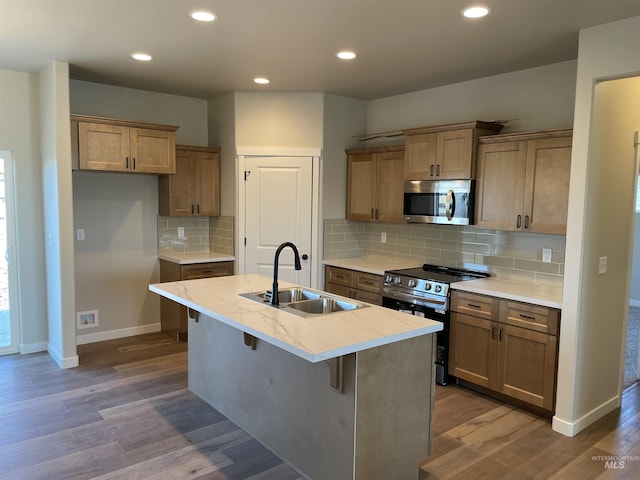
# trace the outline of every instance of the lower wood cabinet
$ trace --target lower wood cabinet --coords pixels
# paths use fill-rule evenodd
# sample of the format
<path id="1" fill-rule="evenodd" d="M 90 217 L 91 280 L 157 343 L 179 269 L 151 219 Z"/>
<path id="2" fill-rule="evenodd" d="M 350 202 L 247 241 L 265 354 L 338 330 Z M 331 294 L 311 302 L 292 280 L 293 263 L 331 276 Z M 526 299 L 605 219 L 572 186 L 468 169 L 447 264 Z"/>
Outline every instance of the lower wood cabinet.
<path id="1" fill-rule="evenodd" d="M 382 293 L 383 277 L 379 275 L 332 266 L 325 266 L 325 291 L 350 298 L 377 305 L 382 305 Z"/>
<path id="2" fill-rule="evenodd" d="M 555 405 L 555 390 L 557 371 L 557 359 L 559 316 L 559 310 L 485 296 L 452 291 L 449 373 L 461 379 L 487 389 L 552 412 Z"/>
<path id="3" fill-rule="evenodd" d="M 188 264 L 182 264 L 160 259 L 160 282 L 167 282 L 226 276 L 233 275 L 233 261 L 215 262 Z M 164 297 L 161 297 L 161 330 L 170 336 L 180 341 L 186 341 L 188 337 L 188 315 L 187 308 L 175 302 Z"/>

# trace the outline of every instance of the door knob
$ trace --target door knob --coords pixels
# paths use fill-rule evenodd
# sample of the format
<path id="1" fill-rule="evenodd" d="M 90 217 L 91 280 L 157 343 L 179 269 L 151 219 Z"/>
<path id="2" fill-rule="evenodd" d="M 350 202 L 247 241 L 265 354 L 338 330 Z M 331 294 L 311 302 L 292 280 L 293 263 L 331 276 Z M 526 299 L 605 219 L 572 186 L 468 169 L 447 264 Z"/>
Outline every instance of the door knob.
<path id="1" fill-rule="evenodd" d="M 301 256 L 302 260 L 307 260 L 309 258 L 307 254 L 304 254 Z"/>

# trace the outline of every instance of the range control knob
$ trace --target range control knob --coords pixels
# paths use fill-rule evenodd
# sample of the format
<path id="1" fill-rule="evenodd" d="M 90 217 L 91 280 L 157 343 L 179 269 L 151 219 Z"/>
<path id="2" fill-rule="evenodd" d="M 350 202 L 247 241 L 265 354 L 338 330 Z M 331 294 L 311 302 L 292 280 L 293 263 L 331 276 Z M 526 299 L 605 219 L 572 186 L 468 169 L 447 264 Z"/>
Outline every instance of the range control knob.
<path id="1" fill-rule="evenodd" d="M 431 290 L 432 286 L 433 285 L 429 282 L 426 282 L 425 286 L 425 290 L 427 291 Z"/>
<path id="2" fill-rule="evenodd" d="M 388 284 L 391 284 L 393 280 L 393 277 L 390 275 L 386 275 L 384 282 Z"/>
<path id="3" fill-rule="evenodd" d="M 442 290 L 442 285 L 436 285 L 435 287 L 435 291 L 436 293 L 440 293 Z"/>
<path id="4" fill-rule="evenodd" d="M 408 287 L 411 288 L 415 287 L 416 285 L 416 281 L 412 279 L 408 280 Z"/>
<path id="5" fill-rule="evenodd" d="M 394 280 L 394 285 L 401 286 L 402 284 L 402 279 L 399 277 L 395 277 Z"/>

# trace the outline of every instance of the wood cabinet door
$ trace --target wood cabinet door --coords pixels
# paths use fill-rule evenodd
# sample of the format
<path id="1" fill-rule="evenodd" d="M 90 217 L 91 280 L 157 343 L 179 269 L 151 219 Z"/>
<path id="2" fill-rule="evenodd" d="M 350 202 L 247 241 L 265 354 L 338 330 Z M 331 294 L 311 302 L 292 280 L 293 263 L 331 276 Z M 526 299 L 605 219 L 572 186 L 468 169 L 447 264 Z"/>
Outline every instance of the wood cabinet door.
<path id="1" fill-rule="evenodd" d="M 195 174 L 193 178 L 195 193 L 195 214 L 203 216 L 220 216 L 220 157 L 219 153 L 207 152 L 195 152 L 194 156 L 195 168 Z"/>
<path id="2" fill-rule="evenodd" d="M 194 205 L 195 201 L 194 180 L 195 170 L 193 154 L 192 152 L 181 150 L 176 150 L 176 174 L 159 177 L 159 211 L 161 215 L 176 216 L 190 216 L 194 213 L 195 209 Z"/>
<path id="3" fill-rule="evenodd" d="M 121 126 L 83 122 L 78 122 L 78 135 L 79 165 L 80 169 L 108 171 L 129 171 L 130 147 L 129 128 Z"/>
<path id="4" fill-rule="evenodd" d="M 407 135 L 405 143 L 404 178 L 407 180 L 428 180 L 435 178 L 435 169 L 437 142 L 437 133 L 425 133 L 427 134 Z"/>
<path id="5" fill-rule="evenodd" d="M 404 183 L 403 167 L 404 163 L 404 152 L 391 152 L 379 153 L 375 155 L 377 163 L 377 199 L 374 214 L 374 220 L 389 223 L 403 223 L 404 219 L 403 213 Z"/>
<path id="6" fill-rule="evenodd" d="M 348 155 L 347 190 L 347 208 L 346 217 L 351 220 L 368 221 L 374 221 L 376 198 L 376 162 L 372 153 L 366 154 Z"/>
<path id="7" fill-rule="evenodd" d="M 142 173 L 169 174 L 174 174 L 176 170 L 175 161 L 175 133 L 166 131 L 137 128 L 130 128 L 131 154 L 131 171 Z"/>
<path id="8" fill-rule="evenodd" d="M 435 175 L 435 179 L 467 179 L 472 178 L 475 173 L 473 166 L 474 155 L 473 148 L 474 133 L 473 129 L 463 129 L 441 132 L 437 133 L 437 141 Z"/>
<path id="9" fill-rule="evenodd" d="M 500 324 L 498 336 L 497 369 L 495 390 L 502 393 L 548 410 L 552 410 L 554 406 L 554 396 L 556 377 L 557 337 L 550 335 L 514 326 Z"/>
<path id="10" fill-rule="evenodd" d="M 451 312 L 451 321 L 449 363 L 449 373 L 461 379 L 466 380 L 487 388 L 493 388 L 495 383 L 497 323 L 484 319 L 463 314 Z"/>
<path id="11" fill-rule="evenodd" d="M 524 204 L 524 211 L 525 219 L 524 230 L 537 233 L 562 234 L 566 233 L 571 156 L 572 137 L 555 138 L 532 140 L 528 141 L 527 158 L 527 168 Z"/>
<path id="12" fill-rule="evenodd" d="M 478 152 L 477 177 L 476 184 L 476 226 L 483 228 L 498 230 L 522 230 L 524 220 L 522 215 L 524 200 L 525 179 L 527 163 L 527 142 L 504 142 L 506 143 L 484 144 L 480 145 Z"/>

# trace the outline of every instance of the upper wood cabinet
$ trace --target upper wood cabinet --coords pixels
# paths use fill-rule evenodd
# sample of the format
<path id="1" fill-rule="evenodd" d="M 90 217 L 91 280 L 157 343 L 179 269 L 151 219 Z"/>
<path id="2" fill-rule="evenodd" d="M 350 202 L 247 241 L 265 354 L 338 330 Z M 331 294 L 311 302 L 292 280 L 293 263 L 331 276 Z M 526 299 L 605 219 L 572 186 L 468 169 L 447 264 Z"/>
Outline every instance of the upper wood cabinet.
<path id="1" fill-rule="evenodd" d="M 478 227 L 491 229 L 556 234 L 566 234 L 566 228 L 571 155 L 572 130 L 555 130 L 551 131 L 522 134 L 513 134 L 484 137 L 479 140 L 476 194 L 476 223 Z"/>
<path id="2" fill-rule="evenodd" d="M 376 221 L 390 223 L 403 223 L 403 199 L 404 179 L 403 174 L 404 152 L 404 146 L 395 146 L 379 147 L 354 150 L 348 150 L 347 195 L 347 219 L 363 221 Z"/>
<path id="3" fill-rule="evenodd" d="M 220 216 L 220 148 L 200 147 L 194 147 L 178 145 L 176 149 L 176 174 L 159 176 L 158 183 L 159 214 L 166 216 Z"/>
<path id="4" fill-rule="evenodd" d="M 404 179 L 409 180 L 466 179 L 474 179 L 477 141 L 478 135 L 486 135 L 497 134 L 502 128 L 501 124 L 479 121 L 470 123 L 446 125 L 406 130 L 405 149 Z"/>
<path id="5" fill-rule="evenodd" d="M 73 165 L 75 169 L 120 172 L 163 174 L 175 174 L 175 132 L 178 127 L 78 115 L 71 115 L 71 122 Z"/>

